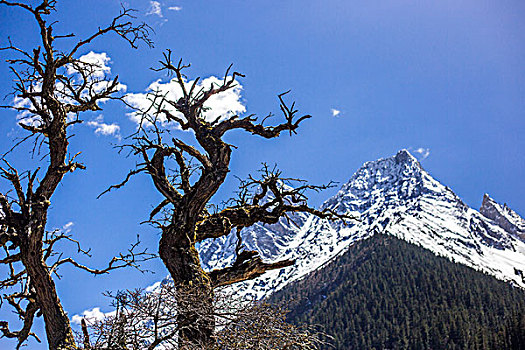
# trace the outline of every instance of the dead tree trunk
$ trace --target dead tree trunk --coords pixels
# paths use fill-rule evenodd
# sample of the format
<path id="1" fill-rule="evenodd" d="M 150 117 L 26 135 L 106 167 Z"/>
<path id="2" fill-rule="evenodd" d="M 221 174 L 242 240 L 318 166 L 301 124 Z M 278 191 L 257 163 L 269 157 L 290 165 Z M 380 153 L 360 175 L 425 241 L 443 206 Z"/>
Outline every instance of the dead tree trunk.
<path id="1" fill-rule="evenodd" d="M 212 347 L 215 324 L 213 313 L 213 287 L 211 279 L 201 266 L 198 252 L 195 246 L 197 221 L 205 209 L 206 205 L 219 188 L 226 178 L 231 153 L 230 148 L 212 135 L 202 137 L 206 149 L 212 152 L 210 162 L 216 165 L 211 169 L 204 170 L 198 182 L 187 196 L 181 200 L 180 208 L 173 216 L 169 225 L 163 228 L 163 232 L 159 244 L 159 254 L 170 274 L 179 293 L 182 298 L 190 294 L 202 296 L 199 300 L 199 305 L 193 308 L 179 311 L 178 317 L 179 335 L 181 349 L 187 344 L 191 346 L 200 346 L 205 349 Z"/>
<path id="2" fill-rule="evenodd" d="M 21 232 L 20 249 L 21 262 L 25 266 L 27 275 L 35 292 L 36 300 L 44 319 L 49 349 L 76 349 L 75 342 L 69 319 L 64 311 L 57 293 L 56 287 L 44 258 L 44 239 L 49 205 L 51 197 L 66 173 L 73 170 L 66 160 L 68 145 L 66 127 L 66 114 L 62 105 L 49 93 L 53 91 L 51 86 L 43 88 L 43 99 L 47 101 L 53 112 L 48 134 L 50 158 L 49 166 L 34 195 L 37 202 L 31 205 L 30 221 L 27 226 L 27 230 Z M 49 82 L 54 84 L 56 77 L 51 75 Z"/>
<path id="3" fill-rule="evenodd" d="M 204 349 L 210 348 L 215 327 L 215 322 L 210 312 L 213 308 L 213 288 L 209 278 L 200 267 L 199 255 L 193 243 L 187 239 L 188 231 L 176 228 L 175 224 L 164 230 L 159 246 L 159 255 L 166 266 L 173 280 L 177 290 L 177 301 L 179 305 L 183 304 L 187 295 L 197 295 L 202 297 L 194 299 L 192 308 L 181 310 L 177 314 L 177 322 L 179 329 L 179 342 L 182 349 L 184 344 L 191 344 L 191 346 L 200 346 Z"/>
<path id="4" fill-rule="evenodd" d="M 37 303 L 44 319 L 48 345 L 50 349 L 76 349 L 74 337 L 67 314 L 64 311 L 60 302 L 56 289 L 55 284 L 49 273 L 49 267 L 44 261 L 42 243 L 37 240 L 28 241 L 22 240 L 28 242 L 20 245 L 21 262 L 26 268 L 27 274 L 31 281 Z M 43 234 L 43 227 L 38 227 L 35 224 L 28 233 L 36 235 Z"/>

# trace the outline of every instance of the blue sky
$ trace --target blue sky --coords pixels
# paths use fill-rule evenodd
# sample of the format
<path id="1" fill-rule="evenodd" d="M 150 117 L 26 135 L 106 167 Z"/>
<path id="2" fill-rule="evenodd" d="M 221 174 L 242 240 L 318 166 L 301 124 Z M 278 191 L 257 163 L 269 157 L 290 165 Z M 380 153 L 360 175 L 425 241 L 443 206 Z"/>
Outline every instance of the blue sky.
<path id="1" fill-rule="evenodd" d="M 301 177 L 317 184 L 334 180 L 344 183 L 364 162 L 390 156 L 403 148 L 418 150 L 422 165 L 437 179 L 450 187 L 470 206 L 478 209 L 485 192 L 524 215 L 525 211 L 525 63 L 525 3 L 518 1 L 485 0 L 451 1 L 373 1 L 359 2 L 346 0 L 218 1 L 181 0 L 147 1 L 130 0 L 124 5 L 137 9 L 139 20 L 147 21 L 154 29 L 155 49 L 132 50 L 114 36 L 101 40 L 80 54 L 105 53 L 112 59 L 108 64 L 130 93 L 142 93 L 153 81 L 167 78 L 149 69 L 161 58 L 164 49 L 171 48 L 174 55 L 192 63 L 188 78 L 222 76 L 229 64 L 244 74 L 240 99 L 248 112 L 260 115 L 278 111 L 277 94 L 289 89 L 300 111 L 315 116 L 303 124 L 298 135 L 269 141 L 239 133 L 228 135 L 228 141 L 238 146 L 232 161 L 232 174 L 243 177 L 259 168 L 261 162 L 277 163 L 285 175 Z M 75 126 L 70 152 L 82 151 L 81 159 L 88 167 L 67 176 L 55 195 L 49 223 L 50 227 L 62 227 L 71 221 L 72 234 L 93 250 L 92 265 L 100 266 L 118 250 L 124 250 L 139 232 L 145 245 L 155 249 L 160 234 L 152 228 L 139 224 L 161 199 L 145 176 L 135 177 L 127 187 L 96 200 L 96 196 L 108 186 L 121 180 L 136 161 L 118 154 L 114 147 L 135 128 L 122 105 L 107 103 L 101 113 L 83 115 L 87 125 Z M 141 274 L 135 271 L 118 271 L 108 276 L 91 277 L 83 272 L 63 269 L 64 278 L 56 283 L 63 302 L 70 315 L 107 302 L 100 292 L 149 285 L 166 274 L 158 261 L 146 265 L 157 274 Z M 75 32 L 82 38 L 119 12 L 120 2 L 111 0 L 59 1 L 56 32 Z M 20 47 L 31 49 L 36 37 L 36 26 L 25 13 L 0 5 L 0 45 L 5 45 L 8 36 Z M 11 148 L 13 138 L 21 135 L 12 112 L 0 111 L 0 150 Z M 0 52 L 0 95 L 9 94 L 12 78 L 5 63 L 5 52 Z M 32 166 L 26 149 L 21 149 L 10 158 L 20 168 Z M 215 200 L 226 199 L 236 185 L 232 176 Z M 316 206 L 333 194 L 335 190 L 311 197 Z M 11 102 L 9 95 L 1 104 Z"/>

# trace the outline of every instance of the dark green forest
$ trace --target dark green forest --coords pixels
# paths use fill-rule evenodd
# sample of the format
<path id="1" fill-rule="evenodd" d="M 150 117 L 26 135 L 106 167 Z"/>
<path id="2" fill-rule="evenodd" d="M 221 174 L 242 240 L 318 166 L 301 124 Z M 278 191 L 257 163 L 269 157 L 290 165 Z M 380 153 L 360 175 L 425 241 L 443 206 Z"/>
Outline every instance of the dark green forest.
<path id="1" fill-rule="evenodd" d="M 290 311 L 288 318 L 292 323 L 320 327 L 323 332 L 333 337 L 327 349 L 525 349 L 525 291 L 467 267 L 436 256 L 427 250 L 390 236 L 376 235 L 371 238 L 357 243 L 341 256 L 326 266 L 272 296 L 270 302 L 284 304 Z"/>

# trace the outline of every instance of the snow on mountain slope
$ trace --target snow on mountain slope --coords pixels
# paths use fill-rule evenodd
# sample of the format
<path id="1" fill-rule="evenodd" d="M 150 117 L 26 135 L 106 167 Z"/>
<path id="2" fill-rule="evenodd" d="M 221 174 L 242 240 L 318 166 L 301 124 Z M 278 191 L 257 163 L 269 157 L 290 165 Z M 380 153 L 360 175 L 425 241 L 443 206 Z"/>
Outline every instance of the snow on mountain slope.
<path id="1" fill-rule="evenodd" d="M 380 233 L 392 235 L 421 246 L 435 253 L 525 288 L 525 241 L 523 237 L 524 220 L 506 206 L 502 207 L 492 200 L 482 207 L 482 214 L 464 204 L 454 192 L 431 177 L 408 151 L 403 150 L 393 157 L 365 163 L 351 178 L 334 197 L 327 200 L 322 206 L 357 216 L 359 220 L 345 226 L 342 222 L 330 223 L 307 214 L 297 214 L 292 217 L 295 225 L 283 219 L 275 225 L 257 225 L 242 232 L 243 239 L 247 248 L 260 251 L 263 258 L 269 261 L 296 259 L 296 264 L 288 268 L 270 272 L 255 280 L 233 286 L 239 293 L 261 298 L 327 263 L 334 257 L 345 250 L 355 241 Z M 213 241 L 205 242 L 199 247 L 204 267 L 208 269 L 223 267 L 233 262 L 236 239 L 234 234 Z"/>

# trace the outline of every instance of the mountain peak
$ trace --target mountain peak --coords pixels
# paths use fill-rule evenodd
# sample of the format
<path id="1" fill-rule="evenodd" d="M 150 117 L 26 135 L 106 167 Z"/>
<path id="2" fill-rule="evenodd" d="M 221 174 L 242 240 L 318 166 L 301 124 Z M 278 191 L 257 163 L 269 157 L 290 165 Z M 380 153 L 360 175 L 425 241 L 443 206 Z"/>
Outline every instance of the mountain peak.
<path id="1" fill-rule="evenodd" d="M 390 173 L 394 172 L 400 174 L 400 176 L 403 172 L 405 176 L 415 175 L 413 173 L 413 171 L 419 174 L 421 170 L 423 170 L 420 164 L 416 158 L 406 149 L 402 149 L 393 156 L 386 158 L 381 158 L 377 160 L 364 163 L 362 167 L 354 174 L 354 177 L 364 171 L 364 170 L 369 171 L 372 169 Z M 406 169 L 413 169 L 407 173 Z"/>
<path id="2" fill-rule="evenodd" d="M 337 205 L 338 209 L 363 211 L 375 203 L 383 203 L 388 198 L 397 203 L 397 199 L 406 198 L 412 198 L 426 192 L 446 192 L 445 187 L 431 177 L 421 166 L 415 157 L 406 149 L 401 149 L 396 155 L 389 157 L 367 162 L 359 169 L 341 189 L 336 196 L 328 200 L 322 207 L 333 207 Z M 353 206 L 349 207 L 342 203 L 354 200 L 361 197 L 359 208 Z"/>
<path id="3" fill-rule="evenodd" d="M 353 177 L 360 176 L 364 173 L 372 171 L 377 174 L 377 171 L 386 174 L 396 174 L 401 177 L 411 177 L 415 176 L 419 177 L 424 170 L 418 160 L 406 149 L 401 149 L 393 156 L 386 158 L 381 158 L 377 160 L 364 163 L 362 167 L 355 173 Z"/>
<path id="4" fill-rule="evenodd" d="M 405 149 L 401 149 L 394 157 L 395 160 L 397 164 L 404 163 L 415 163 L 419 164 L 418 160 L 407 150 Z"/>
<path id="5" fill-rule="evenodd" d="M 485 193 L 483 199 L 480 211 L 481 214 L 490 219 L 499 226 L 509 233 L 513 234 L 525 242 L 525 220 L 522 218 L 505 204 L 501 205 Z"/>
<path id="6" fill-rule="evenodd" d="M 483 196 L 482 205 L 480 210 L 485 207 L 494 204 L 492 203 L 496 203 L 490 196 L 488 193 L 485 193 Z"/>

